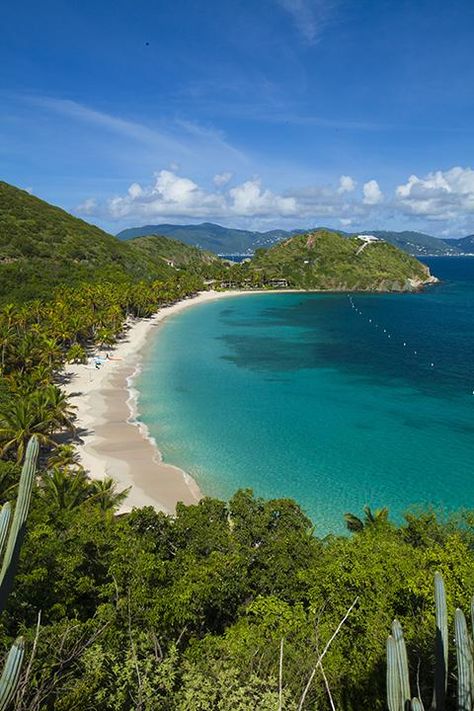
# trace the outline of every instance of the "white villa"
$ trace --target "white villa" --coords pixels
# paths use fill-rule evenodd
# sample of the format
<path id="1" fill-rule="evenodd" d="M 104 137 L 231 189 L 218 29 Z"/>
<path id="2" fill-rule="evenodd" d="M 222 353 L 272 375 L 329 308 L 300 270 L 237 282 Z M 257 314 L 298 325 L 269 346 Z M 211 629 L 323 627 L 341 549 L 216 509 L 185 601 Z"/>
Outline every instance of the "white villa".
<path id="1" fill-rule="evenodd" d="M 373 235 L 357 235 L 357 238 L 367 243 L 369 243 L 379 241 L 383 241 Z"/>

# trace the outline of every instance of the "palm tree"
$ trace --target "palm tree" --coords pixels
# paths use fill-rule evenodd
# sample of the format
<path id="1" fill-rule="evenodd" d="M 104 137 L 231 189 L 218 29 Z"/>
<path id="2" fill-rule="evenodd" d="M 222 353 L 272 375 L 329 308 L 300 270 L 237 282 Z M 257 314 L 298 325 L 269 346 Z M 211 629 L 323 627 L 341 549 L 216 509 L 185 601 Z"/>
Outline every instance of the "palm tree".
<path id="1" fill-rule="evenodd" d="M 23 374 L 18 371 L 14 371 L 7 376 L 5 376 L 5 380 L 11 393 L 24 396 L 32 393 L 39 388 L 51 384 L 52 376 L 52 372 L 47 365 L 43 364 L 35 367 Z"/>
<path id="2" fill-rule="evenodd" d="M 26 372 L 41 361 L 41 357 L 40 340 L 37 333 L 30 330 L 22 334 L 15 346 L 14 351 L 10 360 L 10 367 L 22 373 Z"/>
<path id="3" fill-rule="evenodd" d="M 43 337 L 41 343 L 41 353 L 42 351 L 41 360 L 42 362 L 46 361 L 51 369 L 53 365 L 59 363 L 62 355 L 62 351 L 56 339 L 57 338 L 53 338 Z"/>
<path id="4" fill-rule="evenodd" d="M 74 406 L 70 405 L 65 394 L 61 389 L 54 385 L 49 385 L 34 394 L 38 407 L 43 408 L 47 415 L 52 429 L 60 429 L 64 427 L 74 433 L 75 429 L 72 421 L 74 417 Z"/>
<path id="5" fill-rule="evenodd" d="M 51 429 L 51 421 L 47 416 L 43 408 L 39 407 L 35 397 L 28 397 L 8 399 L 0 404 L 0 456 L 3 456 L 13 449 L 16 453 L 18 463 L 22 460 L 27 442 L 35 433 L 41 445 L 50 446 L 56 446 L 50 435 Z"/>
<path id="6" fill-rule="evenodd" d="M 13 327 L 8 323 L 5 322 L 0 324 L 0 349 L 1 353 L 0 368 L 0 373 L 4 372 L 7 351 L 10 347 L 15 336 L 15 331 Z"/>
<path id="7" fill-rule="evenodd" d="M 85 471 L 81 468 L 74 470 L 55 466 L 44 474 L 42 478 L 41 493 L 46 500 L 57 509 L 69 511 L 81 505 L 90 495 L 90 486 L 88 478 Z"/>
<path id="8" fill-rule="evenodd" d="M 87 353 L 84 347 L 77 343 L 73 343 L 68 349 L 65 355 L 66 361 L 69 363 L 82 363 L 86 362 Z"/>
<path id="9" fill-rule="evenodd" d="M 119 492 L 117 490 L 117 484 L 113 478 L 107 476 L 101 480 L 93 480 L 90 485 L 92 497 L 89 500 L 97 503 L 102 511 L 113 511 L 117 510 L 127 497 L 131 487 L 128 488 Z"/>
<path id="10" fill-rule="evenodd" d="M 80 458 L 78 453 L 71 444 L 61 444 L 49 455 L 47 463 L 48 467 L 63 467 L 70 468 L 79 465 Z"/>
<path id="11" fill-rule="evenodd" d="M 369 527 L 384 523 L 388 520 L 388 508 L 384 507 L 373 511 L 367 504 L 363 509 L 364 513 L 364 518 L 360 518 L 354 514 L 345 512 L 344 517 L 347 529 L 352 532 L 357 533 L 362 531 Z"/>

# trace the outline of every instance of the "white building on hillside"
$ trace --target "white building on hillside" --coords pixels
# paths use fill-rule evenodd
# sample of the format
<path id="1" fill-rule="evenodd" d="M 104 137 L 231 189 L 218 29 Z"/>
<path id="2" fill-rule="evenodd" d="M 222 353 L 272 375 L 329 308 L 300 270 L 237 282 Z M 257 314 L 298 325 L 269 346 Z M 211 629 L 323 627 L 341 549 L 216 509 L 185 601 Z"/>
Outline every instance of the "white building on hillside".
<path id="1" fill-rule="evenodd" d="M 379 241 L 383 241 L 373 235 L 358 235 L 357 238 L 365 242 L 369 243 Z"/>

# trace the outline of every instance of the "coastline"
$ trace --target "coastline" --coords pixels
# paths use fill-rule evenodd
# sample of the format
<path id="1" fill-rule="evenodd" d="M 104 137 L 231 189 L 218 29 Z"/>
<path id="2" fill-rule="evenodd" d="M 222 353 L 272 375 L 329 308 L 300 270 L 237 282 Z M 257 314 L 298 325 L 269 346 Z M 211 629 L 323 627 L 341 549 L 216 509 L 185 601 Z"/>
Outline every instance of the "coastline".
<path id="1" fill-rule="evenodd" d="M 173 513 L 178 502 L 189 504 L 197 503 L 203 495 L 194 479 L 182 469 L 163 461 L 158 445 L 150 435 L 146 426 L 138 419 L 137 404 L 137 393 L 133 383 L 140 370 L 141 357 L 152 333 L 156 331 L 167 318 L 192 306 L 227 297 L 266 293 L 261 291 L 207 291 L 159 310 L 154 316 L 129 322 L 123 336 L 109 352 L 110 356 L 98 369 L 89 364 L 67 364 L 63 372 L 66 383 L 62 387 L 75 409 L 78 438 L 74 443 L 81 463 L 93 479 L 101 479 L 110 475 L 116 482 L 119 490 L 130 487 L 129 495 L 119 511 L 126 512 L 135 507 L 151 506 L 166 513 Z"/>
<path id="2" fill-rule="evenodd" d="M 93 480 L 111 476 L 117 484 L 118 490 L 130 488 L 127 498 L 120 508 L 120 512 L 126 512 L 135 507 L 151 506 L 166 513 L 174 513 L 177 503 L 195 504 L 203 497 L 197 482 L 183 469 L 163 461 L 159 445 L 150 434 L 145 424 L 139 420 L 137 405 L 138 393 L 134 386 L 135 377 L 139 374 L 141 358 L 151 336 L 167 318 L 195 305 L 229 297 L 273 293 L 310 293 L 300 289 L 274 289 L 269 290 L 247 290 L 207 291 L 162 308 L 151 317 L 131 320 L 127 323 L 122 338 L 108 352 L 110 356 L 97 370 L 92 364 L 67 364 L 63 372 L 65 383 L 61 387 L 75 408 L 77 437 L 74 443 L 81 463 Z M 312 293 L 332 293 L 327 291 L 313 290 Z"/>

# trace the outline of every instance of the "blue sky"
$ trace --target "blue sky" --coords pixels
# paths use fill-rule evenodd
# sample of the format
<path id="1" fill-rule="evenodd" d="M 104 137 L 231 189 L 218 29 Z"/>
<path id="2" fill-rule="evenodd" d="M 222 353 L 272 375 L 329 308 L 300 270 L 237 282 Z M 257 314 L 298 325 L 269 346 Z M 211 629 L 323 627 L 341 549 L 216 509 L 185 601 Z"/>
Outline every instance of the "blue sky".
<path id="1" fill-rule="evenodd" d="M 421 229 L 444 237 L 474 233 L 474 14 L 473 0 L 209 0 L 199 3 L 189 0 L 96 1 L 32 0 L 3 6 L 0 54 L 0 177 L 114 232 L 131 224 L 214 221 L 223 224 L 261 229 L 324 224 L 341 228 Z"/>

